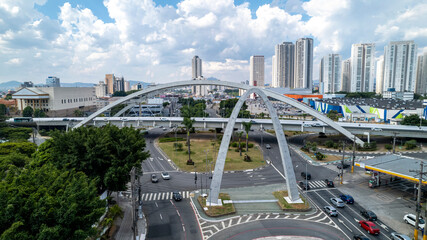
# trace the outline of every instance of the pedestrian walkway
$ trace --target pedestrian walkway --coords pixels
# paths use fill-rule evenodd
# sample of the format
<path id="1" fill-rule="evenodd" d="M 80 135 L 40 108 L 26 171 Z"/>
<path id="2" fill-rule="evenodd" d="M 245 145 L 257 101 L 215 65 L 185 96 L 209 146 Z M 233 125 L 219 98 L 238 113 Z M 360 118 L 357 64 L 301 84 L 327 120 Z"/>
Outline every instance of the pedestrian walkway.
<path id="1" fill-rule="evenodd" d="M 144 202 L 149 201 L 169 200 L 173 198 L 173 192 L 160 192 L 158 193 L 143 193 L 141 198 Z M 182 198 L 189 198 L 190 196 L 190 192 L 188 191 L 179 191 L 180 195 L 181 193 Z"/>
<path id="2" fill-rule="evenodd" d="M 325 181 L 321 181 L 320 180 L 316 181 L 308 181 L 308 183 L 311 189 L 315 189 L 328 187 L 327 186 L 327 185 Z"/>

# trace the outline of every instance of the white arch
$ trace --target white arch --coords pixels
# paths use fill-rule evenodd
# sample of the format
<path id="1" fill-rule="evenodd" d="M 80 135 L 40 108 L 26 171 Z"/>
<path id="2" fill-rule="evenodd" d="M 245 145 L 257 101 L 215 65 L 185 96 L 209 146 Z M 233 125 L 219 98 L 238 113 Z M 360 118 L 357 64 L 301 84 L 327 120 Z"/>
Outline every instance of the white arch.
<path id="1" fill-rule="evenodd" d="M 230 142 L 231 136 L 233 132 L 235 123 L 241 108 L 248 96 L 252 93 L 258 94 L 263 100 L 270 114 L 277 138 L 283 166 L 289 198 L 294 202 L 300 199 L 296 182 L 293 166 L 288 147 L 282 126 L 275 110 L 265 93 L 260 88 L 251 88 L 245 92 L 241 98 L 238 101 L 235 106 L 227 124 L 221 143 L 216 162 L 210 189 L 209 203 L 217 204 L 221 185 L 225 162 Z"/>
<path id="2" fill-rule="evenodd" d="M 84 125 L 95 118 L 95 117 L 117 105 L 127 101 L 133 98 L 153 92 L 173 88 L 185 87 L 195 85 L 215 85 L 241 89 L 248 90 L 253 87 L 244 84 L 229 82 L 214 80 L 192 80 L 188 81 L 185 81 L 163 84 L 151 87 L 134 93 L 120 99 L 102 108 L 91 115 L 72 128 L 77 128 Z M 299 102 L 293 99 L 277 93 L 273 91 L 266 89 L 258 88 L 266 94 L 266 96 L 271 97 L 295 107 L 315 117 L 326 124 L 330 126 L 351 140 L 356 139 L 356 143 L 362 145 L 363 141 L 353 135 L 353 134 L 322 114 L 306 105 Z"/>

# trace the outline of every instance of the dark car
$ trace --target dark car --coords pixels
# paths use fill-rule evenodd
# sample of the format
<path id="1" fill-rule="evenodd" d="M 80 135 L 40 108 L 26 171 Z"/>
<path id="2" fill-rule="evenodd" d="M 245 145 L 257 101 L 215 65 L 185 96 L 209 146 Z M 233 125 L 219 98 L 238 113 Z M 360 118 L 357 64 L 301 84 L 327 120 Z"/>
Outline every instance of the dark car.
<path id="1" fill-rule="evenodd" d="M 299 185 L 303 190 L 310 190 L 310 186 L 303 181 L 301 181 L 300 180 Z"/>
<path id="2" fill-rule="evenodd" d="M 305 179 L 310 180 L 311 178 L 311 174 L 307 172 L 301 172 L 301 177 L 303 177 Z"/>
<path id="3" fill-rule="evenodd" d="M 364 236 L 365 235 L 356 234 L 358 235 L 354 235 L 353 238 L 353 240 L 371 240 L 369 238 Z"/>
<path id="4" fill-rule="evenodd" d="M 362 216 L 366 218 L 367 220 L 372 221 L 376 221 L 377 219 L 377 217 L 375 213 L 369 210 L 361 210 L 360 212 Z"/>
<path id="5" fill-rule="evenodd" d="M 176 191 L 174 192 L 173 193 L 173 199 L 176 201 L 181 201 L 182 199 L 182 197 L 180 193 Z"/>
<path id="6" fill-rule="evenodd" d="M 334 182 L 332 180 L 326 179 L 324 180 L 328 188 L 329 187 L 334 187 Z"/>
<path id="7" fill-rule="evenodd" d="M 341 164 L 343 163 L 339 163 L 337 166 L 338 169 L 345 169 L 349 167 L 350 167 L 350 165 L 346 163 Z"/>
<path id="8" fill-rule="evenodd" d="M 158 181 L 157 175 L 156 174 L 152 174 L 151 177 L 152 184 L 153 183 L 157 183 Z"/>
<path id="9" fill-rule="evenodd" d="M 354 200 L 352 196 L 350 195 L 346 195 L 342 194 L 344 195 L 340 195 L 340 198 L 345 202 L 349 204 L 353 204 L 354 202 Z"/>

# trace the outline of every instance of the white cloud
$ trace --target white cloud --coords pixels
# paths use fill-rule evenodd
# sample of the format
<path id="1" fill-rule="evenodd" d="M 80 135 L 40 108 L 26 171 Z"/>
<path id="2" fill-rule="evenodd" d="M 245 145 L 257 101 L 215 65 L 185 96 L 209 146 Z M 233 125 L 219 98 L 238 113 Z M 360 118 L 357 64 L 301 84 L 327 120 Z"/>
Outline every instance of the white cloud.
<path id="1" fill-rule="evenodd" d="M 22 59 L 18 58 L 13 58 L 6 62 L 7 64 L 11 64 L 18 65 L 22 63 Z"/>

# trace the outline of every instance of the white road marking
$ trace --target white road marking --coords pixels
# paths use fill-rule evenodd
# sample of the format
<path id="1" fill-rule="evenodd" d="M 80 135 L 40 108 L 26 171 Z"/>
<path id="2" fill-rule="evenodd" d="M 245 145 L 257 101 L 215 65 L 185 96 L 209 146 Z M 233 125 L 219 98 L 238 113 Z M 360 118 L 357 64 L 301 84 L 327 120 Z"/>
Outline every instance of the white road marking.
<path id="1" fill-rule="evenodd" d="M 161 213 L 160 216 L 161 221 L 163 219 Z"/>

